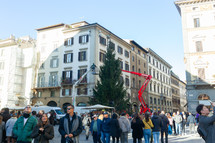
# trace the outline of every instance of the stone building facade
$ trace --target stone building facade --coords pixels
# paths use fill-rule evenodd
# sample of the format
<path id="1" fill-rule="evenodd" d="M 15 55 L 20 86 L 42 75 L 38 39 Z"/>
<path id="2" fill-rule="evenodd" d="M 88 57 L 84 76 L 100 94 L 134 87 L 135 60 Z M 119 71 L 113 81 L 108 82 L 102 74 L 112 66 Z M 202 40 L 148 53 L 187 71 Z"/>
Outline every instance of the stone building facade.
<path id="1" fill-rule="evenodd" d="M 188 104 L 188 111 L 195 113 L 195 109 L 200 102 L 206 105 L 210 105 L 209 100 L 215 101 L 215 95 L 214 97 L 215 87 L 215 72 L 214 74 L 215 68 L 215 50 L 213 46 L 215 43 L 215 22 L 214 18 L 215 8 L 215 1 L 207 0 L 202 1 L 198 0 L 182 0 L 174 2 L 181 16 L 182 21 L 182 25 L 184 45 L 184 60 L 186 67 L 187 96 Z"/>

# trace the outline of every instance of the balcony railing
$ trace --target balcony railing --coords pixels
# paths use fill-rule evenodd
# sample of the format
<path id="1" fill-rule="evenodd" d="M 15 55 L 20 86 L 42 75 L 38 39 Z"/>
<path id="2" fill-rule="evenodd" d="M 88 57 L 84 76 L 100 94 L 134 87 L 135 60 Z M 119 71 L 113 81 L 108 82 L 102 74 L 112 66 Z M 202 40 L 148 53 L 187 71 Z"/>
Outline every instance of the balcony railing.
<path id="1" fill-rule="evenodd" d="M 62 79 L 61 81 L 61 85 L 72 85 L 76 82 L 74 80 L 70 79 Z"/>
<path id="2" fill-rule="evenodd" d="M 42 82 L 38 84 L 37 87 L 38 88 L 52 87 L 59 87 L 60 85 L 60 83 L 58 82 Z"/>

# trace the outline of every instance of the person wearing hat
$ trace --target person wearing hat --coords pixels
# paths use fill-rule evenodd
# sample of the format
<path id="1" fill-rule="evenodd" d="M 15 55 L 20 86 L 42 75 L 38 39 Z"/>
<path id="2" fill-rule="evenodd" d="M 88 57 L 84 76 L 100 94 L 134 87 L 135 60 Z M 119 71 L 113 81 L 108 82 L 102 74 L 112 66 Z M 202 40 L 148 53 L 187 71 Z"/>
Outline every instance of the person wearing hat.
<path id="1" fill-rule="evenodd" d="M 100 119 L 99 120 L 97 115 L 93 115 L 93 121 L 91 122 L 90 131 L 93 137 L 93 142 L 95 143 L 99 142 L 97 143 L 101 143 L 101 138 L 100 140 L 101 134 L 101 122 L 102 122 Z"/>
<path id="2" fill-rule="evenodd" d="M 110 143 L 110 122 L 111 120 L 108 116 L 108 112 L 104 112 L 103 115 L 104 113 L 104 118 L 103 119 L 101 128 L 102 134 L 101 133 L 102 137 L 101 135 L 103 143 Z"/>

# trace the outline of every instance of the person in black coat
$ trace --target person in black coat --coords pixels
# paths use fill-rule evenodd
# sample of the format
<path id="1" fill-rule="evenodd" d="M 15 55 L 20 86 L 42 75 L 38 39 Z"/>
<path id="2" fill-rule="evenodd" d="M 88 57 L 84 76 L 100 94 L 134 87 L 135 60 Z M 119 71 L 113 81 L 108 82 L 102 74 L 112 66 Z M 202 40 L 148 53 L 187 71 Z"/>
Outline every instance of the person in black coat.
<path id="1" fill-rule="evenodd" d="M 118 119 L 118 115 L 114 113 L 112 116 L 112 118 L 110 122 L 110 135 L 112 138 L 112 142 L 115 143 L 115 139 L 116 139 L 116 143 L 119 143 L 120 132 L 120 128 L 119 123 L 117 117 Z"/>
<path id="2" fill-rule="evenodd" d="M 133 143 L 136 143 L 136 139 L 138 139 L 138 143 L 141 143 L 142 141 L 143 133 L 143 129 L 145 126 L 142 120 L 141 120 L 139 115 L 137 114 L 139 113 L 135 113 L 134 117 L 131 123 L 131 128 L 133 129 L 132 133 Z"/>
<path id="3" fill-rule="evenodd" d="M 49 143 L 49 139 L 50 140 L 54 138 L 54 129 L 53 127 L 49 122 L 47 114 L 43 114 L 42 117 L 41 121 L 40 119 L 39 122 L 34 128 L 32 132 L 31 137 L 34 138 L 34 143 Z"/>
<path id="4" fill-rule="evenodd" d="M 165 132 L 165 143 L 169 143 L 168 142 L 168 131 L 169 121 L 167 117 L 166 118 L 165 113 L 163 110 L 160 115 L 162 121 L 161 134 L 161 143 L 164 143 L 164 141 L 163 136 Z"/>
<path id="5" fill-rule="evenodd" d="M 153 115 L 152 119 L 151 119 L 154 126 L 152 129 L 153 137 L 155 143 L 159 142 L 159 137 L 162 126 L 162 121 L 160 117 L 159 117 L 157 112 L 154 112 Z"/>

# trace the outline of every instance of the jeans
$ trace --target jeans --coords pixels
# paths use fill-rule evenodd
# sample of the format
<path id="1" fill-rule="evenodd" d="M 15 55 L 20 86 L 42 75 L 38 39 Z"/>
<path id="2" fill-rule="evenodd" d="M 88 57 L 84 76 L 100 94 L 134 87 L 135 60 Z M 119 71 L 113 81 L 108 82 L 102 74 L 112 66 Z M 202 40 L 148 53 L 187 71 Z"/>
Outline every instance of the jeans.
<path id="1" fill-rule="evenodd" d="M 119 142 L 119 137 L 113 137 L 112 135 L 112 143 L 115 143 L 115 139 L 116 141 L 116 143 L 120 143 Z"/>
<path id="2" fill-rule="evenodd" d="M 121 143 L 128 143 L 128 132 L 122 132 L 120 137 Z"/>
<path id="3" fill-rule="evenodd" d="M 149 143 L 150 142 L 151 134 L 151 129 L 145 129 L 143 130 L 144 134 L 144 137 L 145 143 Z"/>
<path id="4" fill-rule="evenodd" d="M 163 138 L 165 132 L 165 143 L 168 143 L 168 129 L 166 130 L 161 131 L 161 143 L 164 143 L 164 139 Z"/>
<path id="5" fill-rule="evenodd" d="M 160 132 L 153 132 L 154 143 L 159 143 L 159 138 Z"/>
<path id="6" fill-rule="evenodd" d="M 176 123 L 176 134 L 180 134 L 181 136 L 181 131 L 182 123 Z"/>
<path id="7" fill-rule="evenodd" d="M 101 138 L 100 140 L 101 135 L 98 135 L 96 131 L 95 133 L 93 130 L 93 142 L 96 143 L 98 142 L 101 143 Z"/>
<path id="8" fill-rule="evenodd" d="M 110 143 L 110 133 L 104 132 L 102 132 L 102 139 L 103 143 Z"/>
<path id="9" fill-rule="evenodd" d="M 193 131 L 195 135 L 195 124 L 194 123 L 190 123 L 189 126 L 189 132 L 191 135 L 192 131 Z"/>

